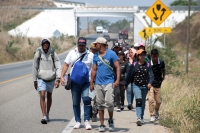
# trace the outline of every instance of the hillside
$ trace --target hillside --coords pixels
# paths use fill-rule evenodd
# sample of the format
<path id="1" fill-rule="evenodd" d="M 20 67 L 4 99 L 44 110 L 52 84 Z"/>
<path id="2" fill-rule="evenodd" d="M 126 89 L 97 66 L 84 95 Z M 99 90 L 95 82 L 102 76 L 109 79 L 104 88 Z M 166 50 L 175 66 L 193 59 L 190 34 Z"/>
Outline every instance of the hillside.
<path id="1" fill-rule="evenodd" d="M 7 32 L 12 29 L 35 16 L 40 13 L 39 11 L 31 10 L 21 10 L 20 7 L 44 7 L 46 6 L 51 7 L 55 7 L 54 3 L 52 1 L 48 0 L 47 1 L 41 0 L 33 0 L 35 1 L 29 0 L 0 0 L 0 6 L 4 8 L 0 8 L 0 38 L 0 64 L 3 64 L 13 62 L 28 60 L 33 58 L 33 55 L 35 51 L 40 44 L 41 38 L 28 38 L 23 36 L 19 34 L 15 37 L 8 34 Z M 55 38 L 50 38 L 51 42 L 52 40 L 52 45 L 55 51 L 59 53 L 60 52 L 64 51 L 74 44 L 75 42 L 75 38 L 73 37 L 68 37 L 62 36 L 60 40 Z"/>

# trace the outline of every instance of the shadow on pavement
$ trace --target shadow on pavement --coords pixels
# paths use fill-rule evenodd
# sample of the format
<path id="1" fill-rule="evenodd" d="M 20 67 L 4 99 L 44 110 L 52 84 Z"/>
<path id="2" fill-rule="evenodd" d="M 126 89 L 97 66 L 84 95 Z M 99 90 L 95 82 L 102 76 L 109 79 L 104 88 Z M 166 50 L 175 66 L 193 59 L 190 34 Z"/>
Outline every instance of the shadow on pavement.
<path id="1" fill-rule="evenodd" d="M 50 119 L 49 123 L 50 122 L 69 122 L 69 120 L 65 119 Z"/>

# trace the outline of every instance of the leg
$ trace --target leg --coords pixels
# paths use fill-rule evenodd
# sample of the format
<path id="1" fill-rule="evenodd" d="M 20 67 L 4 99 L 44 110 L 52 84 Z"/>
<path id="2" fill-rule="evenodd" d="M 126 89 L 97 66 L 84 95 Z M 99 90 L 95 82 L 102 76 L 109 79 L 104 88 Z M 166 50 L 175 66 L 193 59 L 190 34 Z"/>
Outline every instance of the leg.
<path id="1" fill-rule="evenodd" d="M 114 88 L 115 98 L 117 107 L 117 111 L 118 111 L 122 110 L 120 108 L 120 87 L 116 87 L 118 88 Z"/>
<path id="2" fill-rule="evenodd" d="M 87 121 L 85 120 L 89 121 L 90 119 L 91 105 L 91 100 L 89 96 L 89 83 L 90 82 L 86 83 L 82 86 L 82 98 L 84 105 L 84 121 Z"/>
<path id="3" fill-rule="evenodd" d="M 72 95 L 73 109 L 76 123 L 77 122 L 81 122 L 81 117 L 80 116 L 81 110 L 80 109 L 81 95 L 81 90 L 82 90 L 80 85 L 76 84 L 77 83 L 72 82 L 72 86 L 71 91 Z"/>
<path id="4" fill-rule="evenodd" d="M 154 116 L 154 87 L 151 87 L 149 91 L 148 100 L 149 104 L 149 108 L 150 116 Z"/>
<path id="5" fill-rule="evenodd" d="M 143 119 L 145 107 L 146 101 L 146 99 L 148 91 L 147 87 L 140 87 L 142 92 L 142 111 L 141 118 Z"/>
<path id="6" fill-rule="evenodd" d="M 41 91 L 40 92 L 40 104 L 43 116 L 46 116 L 46 105 L 45 98 L 46 92 L 47 91 L 43 90 Z"/>
<path id="7" fill-rule="evenodd" d="M 121 103 L 121 105 L 124 105 L 125 96 L 124 92 L 125 94 L 124 85 L 120 85 L 120 95 L 121 99 L 120 97 Z"/>
<path id="8" fill-rule="evenodd" d="M 127 99 L 128 105 L 132 104 L 131 99 L 132 101 L 132 89 L 131 91 L 132 87 L 131 89 L 131 84 L 129 84 L 126 90 L 127 95 Z"/>
<path id="9" fill-rule="evenodd" d="M 98 110 L 99 114 L 100 124 L 103 125 L 104 125 L 104 116 L 105 102 L 105 91 L 103 89 L 102 85 L 95 85 L 96 97 L 96 101 L 98 108 L 99 112 Z"/>
<path id="10" fill-rule="evenodd" d="M 142 111 L 142 94 L 141 90 L 138 86 L 134 84 L 133 87 L 133 91 L 135 96 L 136 102 L 136 114 L 138 119 L 141 119 Z"/>
<path id="11" fill-rule="evenodd" d="M 159 111 L 161 103 L 161 88 L 154 88 L 155 93 L 154 98 L 155 96 L 156 106 L 155 107 L 155 111 Z"/>
<path id="12" fill-rule="evenodd" d="M 52 104 L 52 93 L 51 92 L 47 92 L 47 113 L 48 115 Z"/>

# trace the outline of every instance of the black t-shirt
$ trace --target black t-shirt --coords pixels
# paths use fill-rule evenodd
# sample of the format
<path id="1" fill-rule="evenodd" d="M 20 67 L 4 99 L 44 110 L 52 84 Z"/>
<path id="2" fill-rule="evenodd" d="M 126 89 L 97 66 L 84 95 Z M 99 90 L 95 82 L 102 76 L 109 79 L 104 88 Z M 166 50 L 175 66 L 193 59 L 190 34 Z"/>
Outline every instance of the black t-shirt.
<path id="1" fill-rule="evenodd" d="M 150 64 L 152 65 L 152 70 L 154 74 L 154 80 L 152 84 L 153 87 L 160 88 L 161 85 L 163 80 L 162 76 L 162 72 L 165 68 L 165 64 L 164 61 L 159 59 L 158 64 L 152 64 L 154 65 Z"/>
<path id="2" fill-rule="evenodd" d="M 125 62 L 120 63 L 120 73 L 121 71 L 120 78 L 120 85 L 125 85 L 126 83 L 125 74 L 129 73 L 128 72 L 129 68 L 128 62 L 127 62 L 123 61 Z"/>
<path id="3" fill-rule="evenodd" d="M 133 83 L 137 85 L 138 86 L 146 86 L 148 83 L 148 79 L 147 70 L 146 63 L 145 63 L 141 65 L 138 64 L 138 67 L 136 71 L 135 71 Z"/>

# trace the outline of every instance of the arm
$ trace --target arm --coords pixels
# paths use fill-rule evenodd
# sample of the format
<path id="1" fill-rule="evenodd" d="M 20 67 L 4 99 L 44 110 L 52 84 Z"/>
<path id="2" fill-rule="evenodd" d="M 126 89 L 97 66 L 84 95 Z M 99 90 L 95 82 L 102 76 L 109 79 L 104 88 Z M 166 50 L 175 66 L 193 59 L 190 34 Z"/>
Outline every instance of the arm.
<path id="1" fill-rule="evenodd" d="M 96 76 L 97 67 L 96 64 L 93 64 L 91 72 L 91 76 L 90 85 L 90 91 L 94 90 L 94 80 Z"/>
<path id="2" fill-rule="evenodd" d="M 149 83 L 148 84 L 148 88 L 150 89 L 152 84 L 154 80 L 154 76 L 151 65 L 148 70 L 148 79 Z"/>
<path id="3" fill-rule="evenodd" d="M 66 61 L 62 67 L 61 78 L 60 76 L 61 81 L 61 85 L 65 86 L 64 85 L 65 83 L 64 79 L 64 76 L 67 71 L 69 67 L 69 64 L 67 64 Z"/>
<path id="4" fill-rule="evenodd" d="M 117 62 L 114 62 L 114 65 L 116 69 L 116 80 L 114 84 L 114 86 L 115 88 L 119 86 L 120 78 L 120 68 L 119 61 L 115 61 Z"/>
<path id="5" fill-rule="evenodd" d="M 162 75 L 164 77 L 162 77 L 164 81 L 166 73 L 166 69 L 165 68 L 162 70 Z"/>
<path id="6" fill-rule="evenodd" d="M 54 60 L 56 72 L 56 77 L 55 88 L 58 88 L 59 86 L 61 74 L 61 64 L 57 54 L 55 53 L 54 52 L 55 57 Z"/>
<path id="7" fill-rule="evenodd" d="M 37 90 L 37 80 L 38 76 L 37 78 L 38 74 L 38 57 L 39 55 L 37 51 L 34 56 L 32 69 L 32 73 L 34 84 L 35 89 Z"/>

